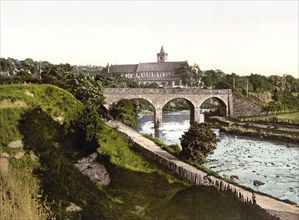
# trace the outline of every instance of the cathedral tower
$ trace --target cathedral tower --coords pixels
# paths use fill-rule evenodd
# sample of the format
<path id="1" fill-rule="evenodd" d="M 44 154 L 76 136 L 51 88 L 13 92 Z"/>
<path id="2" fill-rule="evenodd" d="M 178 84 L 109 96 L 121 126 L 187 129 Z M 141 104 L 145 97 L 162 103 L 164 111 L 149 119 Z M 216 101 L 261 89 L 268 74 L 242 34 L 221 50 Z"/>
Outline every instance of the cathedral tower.
<path id="1" fill-rule="evenodd" d="M 159 63 L 163 62 L 167 62 L 168 53 L 165 53 L 163 46 L 162 45 L 160 52 L 161 53 L 157 53 L 157 62 Z"/>

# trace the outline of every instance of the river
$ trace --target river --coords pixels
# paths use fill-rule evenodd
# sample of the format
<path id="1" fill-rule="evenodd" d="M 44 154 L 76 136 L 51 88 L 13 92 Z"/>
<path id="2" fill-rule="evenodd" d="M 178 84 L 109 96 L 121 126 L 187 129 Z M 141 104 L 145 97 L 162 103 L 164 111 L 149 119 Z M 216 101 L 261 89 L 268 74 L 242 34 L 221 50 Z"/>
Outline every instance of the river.
<path id="1" fill-rule="evenodd" d="M 260 140 L 256 140 L 229 135 L 221 133 L 215 130 L 220 140 L 214 153 L 208 157 L 205 166 L 222 176 L 228 178 L 232 175 L 239 177 L 235 181 L 240 184 L 280 199 L 287 199 L 299 205 L 299 148 L 289 148 L 284 144 Z M 146 115 L 138 118 L 138 126 L 136 130 L 141 133 L 150 133 L 161 139 L 167 144 L 180 144 L 179 139 L 186 130 L 188 130 L 190 124 L 189 121 L 190 115 L 189 111 L 182 111 L 164 114 L 162 127 L 154 130 L 153 115 Z M 254 186 L 252 182 L 256 180 L 263 182 L 265 184 L 258 186 Z M 203 114 L 200 118 L 203 119 Z"/>

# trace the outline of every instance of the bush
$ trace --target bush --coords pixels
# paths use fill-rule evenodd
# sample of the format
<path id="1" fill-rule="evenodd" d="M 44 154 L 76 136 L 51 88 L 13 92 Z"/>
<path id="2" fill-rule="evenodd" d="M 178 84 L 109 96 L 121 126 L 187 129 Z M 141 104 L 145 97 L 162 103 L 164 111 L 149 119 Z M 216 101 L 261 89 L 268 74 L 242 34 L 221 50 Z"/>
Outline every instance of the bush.
<path id="1" fill-rule="evenodd" d="M 206 161 L 206 157 L 210 154 L 213 153 L 213 150 L 216 149 L 216 145 L 218 141 L 216 134 L 211 130 L 211 126 L 209 124 L 205 123 L 201 123 L 193 122 L 190 127 L 188 131 L 184 133 L 180 139 L 181 141 L 182 150 L 181 152 L 181 156 L 187 159 L 197 163 L 202 164 Z"/>
<path id="2" fill-rule="evenodd" d="M 127 99 L 123 99 L 115 103 L 113 103 L 109 110 L 109 114 L 115 119 L 121 122 L 130 127 L 135 128 L 137 127 L 137 114 L 132 100 Z"/>

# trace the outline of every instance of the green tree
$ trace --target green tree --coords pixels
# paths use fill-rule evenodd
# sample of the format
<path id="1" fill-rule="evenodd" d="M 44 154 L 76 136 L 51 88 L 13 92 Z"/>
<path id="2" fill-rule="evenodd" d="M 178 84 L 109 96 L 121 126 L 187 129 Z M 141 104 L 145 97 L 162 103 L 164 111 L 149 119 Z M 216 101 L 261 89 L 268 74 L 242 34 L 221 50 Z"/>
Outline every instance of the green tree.
<path id="1" fill-rule="evenodd" d="M 216 150 L 216 145 L 218 141 L 216 134 L 211 130 L 211 126 L 209 124 L 205 123 L 201 123 L 193 122 L 190 127 L 189 130 L 184 133 L 180 139 L 182 148 L 181 155 L 183 157 L 196 163 L 201 164 L 205 162 L 208 155 L 212 153 L 215 148 Z"/>
<path id="2" fill-rule="evenodd" d="M 299 92 L 299 79 L 294 77 L 290 75 L 284 75 L 284 76 L 286 83 L 286 90 L 293 92 Z"/>
<path id="3" fill-rule="evenodd" d="M 139 86 L 136 82 L 131 79 L 128 78 L 123 76 L 119 73 L 109 73 L 107 72 L 107 68 L 104 68 L 101 72 L 101 73 L 96 76 L 95 79 L 96 81 L 100 81 L 105 88 L 138 88 Z"/>
<path id="4" fill-rule="evenodd" d="M 204 76 L 202 78 L 202 82 L 204 86 L 204 88 L 209 88 L 214 89 L 218 85 L 225 75 L 225 73 L 220 70 L 208 70 L 204 72 Z"/>
<path id="5" fill-rule="evenodd" d="M 36 69 L 37 62 L 34 62 L 34 60 L 30 58 L 26 58 L 23 62 L 22 60 L 22 66 L 24 69 L 25 70 L 31 71 L 30 72 L 32 75 L 35 71 L 35 67 Z"/>
<path id="6" fill-rule="evenodd" d="M 127 99 L 123 99 L 115 103 L 113 103 L 109 110 L 109 114 L 115 119 L 121 122 L 130 127 L 135 128 L 137 127 L 137 116 L 136 109 L 134 105 L 132 100 Z"/>
<path id="7" fill-rule="evenodd" d="M 271 91 L 273 89 L 273 85 L 267 77 L 262 75 L 252 73 L 249 77 L 249 82 L 252 84 L 253 88 L 253 92 L 257 92 L 258 93 L 267 91 Z"/>
<path id="8" fill-rule="evenodd" d="M 187 62 L 175 71 L 175 75 L 179 75 L 181 77 L 183 86 L 196 87 L 200 87 L 201 77 L 202 72 L 197 64 L 195 64 L 192 66 L 190 66 Z"/>
<path id="9" fill-rule="evenodd" d="M 75 142 L 77 146 L 83 154 L 84 155 L 88 155 L 91 153 L 95 152 L 98 147 L 99 147 L 98 143 L 98 139 L 103 126 L 103 123 L 99 115 L 97 106 L 93 104 L 87 104 L 82 112 L 80 112 L 80 113 L 76 119 L 71 122 L 71 126 L 70 126 Z"/>
<path id="10" fill-rule="evenodd" d="M 84 103 L 90 103 L 94 104 L 98 106 L 102 105 L 104 102 L 103 88 L 102 85 L 100 81 L 96 81 L 94 80 L 90 77 L 79 74 L 80 75 L 75 75 L 73 74 L 71 80 L 70 78 L 70 83 L 72 86 L 71 92 L 75 95 L 75 97 Z"/>
<path id="11" fill-rule="evenodd" d="M 52 65 L 48 64 L 44 69 L 42 73 L 42 82 L 52 84 L 60 87 L 72 93 L 74 96 L 85 104 L 90 103 L 94 104 L 98 106 L 102 105 L 104 103 L 103 88 L 101 82 L 95 80 L 88 76 L 85 76 L 81 74 L 76 74 L 74 73 L 70 64 L 66 64 Z"/>

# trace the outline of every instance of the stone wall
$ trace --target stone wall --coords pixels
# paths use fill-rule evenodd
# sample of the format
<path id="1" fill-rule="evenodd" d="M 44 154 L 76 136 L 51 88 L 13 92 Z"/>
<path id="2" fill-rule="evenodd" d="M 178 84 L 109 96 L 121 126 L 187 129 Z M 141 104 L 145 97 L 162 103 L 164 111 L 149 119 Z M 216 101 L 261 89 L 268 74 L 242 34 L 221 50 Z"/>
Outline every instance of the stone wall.
<path id="1" fill-rule="evenodd" d="M 240 98 L 235 95 L 233 95 L 233 116 L 239 116 L 256 115 L 263 114 L 264 112 L 262 108 L 252 103 L 247 101 L 247 100 Z"/>
<path id="2" fill-rule="evenodd" d="M 251 202 L 251 193 L 240 189 L 239 187 L 235 186 L 213 176 L 209 176 L 209 181 L 207 184 L 206 181 L 207 173 L 200 170 L 182 161 L 176 157 L 169 153 L 161 149 L 160 147 L 150 140 L 144 137 L 132 129 L 119 122 L 110 120 L 107 124 L 121 133 L 131 142 L 134 144 L 136 150 L 140 152 L 147 157 L 157 162 L 169 170 L 175 173 L 179 176 L 187 180 L 193 184 L 201 185 L 208 185 L 213 186 L 220 190 L 225 190 L 230 192 L 242 201 L 247 202 Z"/>

